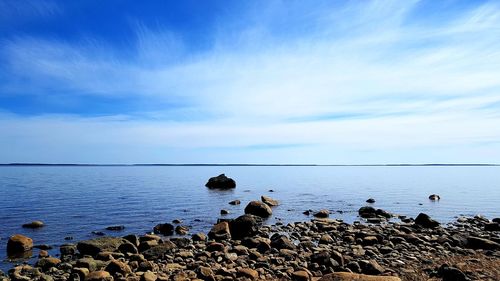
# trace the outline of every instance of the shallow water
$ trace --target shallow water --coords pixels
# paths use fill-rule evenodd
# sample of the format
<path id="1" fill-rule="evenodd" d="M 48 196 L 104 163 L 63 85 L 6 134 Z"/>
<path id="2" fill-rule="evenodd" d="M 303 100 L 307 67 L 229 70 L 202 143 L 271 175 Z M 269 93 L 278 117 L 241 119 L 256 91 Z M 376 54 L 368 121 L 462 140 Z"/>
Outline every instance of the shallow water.
<path id="1" fill-rule="evenodd" d="M 279 220 L 285 222 L 309 220 L 302 212 L 308 209 L 316 210 L 326 208 L 335 213 L 331 216 L 350 222 L 357 220 L 357 211 L 370 196 L 376 199 L 374 206 L 395 213 L 414 217 L 422 211 L 443 223 L 453 221 L 456 216 L 481 214 L 491 218 L 500 216 L 500 167 L 338 167 L 118 167 L 0 167 L 0 269 L 5 270 L 12 266 L 6 260 L 6 244 L 9 236 L 16 233 L 25 234 L 34 239 L 35 244 L 48 244 L 54 246 L 50 254 L 57 254 L 59 245 L 69 242 L 63 239 L 71 235 L 75 241 L 96 237 L 91 231 L 102 231 L 110 235 L 122 236 L 131 233 L 140 234 L 151 231 L 152 227 L 158 223 L 180 219 L 191 228 L 192 233 L 200 231 L 207 232 L 220 216 L 220 209 L 227 209 L 231 213 L 223 217 L 231 218 L 241 215 L 247 202 L 259 199 L 261 195 L 268 195 L 283 203 L 274 209 L 270 224 Z M 237 181 L 237 189 L 224 191 L 209 190 L 204 185 L 209 177 L 224 173 Z M 43 220 L 47 226 L 37 230 L 23 229 L 21 225 L 33 220 Z M 105 231 L 106 226 L 125 225 L 125 231 Z M 430 202 L 427 196 L 433 193 L 441 195 L 440 202 Z M 242 205 L 232 206 L 227 203 L 235 199 L 241 200 Z"/>

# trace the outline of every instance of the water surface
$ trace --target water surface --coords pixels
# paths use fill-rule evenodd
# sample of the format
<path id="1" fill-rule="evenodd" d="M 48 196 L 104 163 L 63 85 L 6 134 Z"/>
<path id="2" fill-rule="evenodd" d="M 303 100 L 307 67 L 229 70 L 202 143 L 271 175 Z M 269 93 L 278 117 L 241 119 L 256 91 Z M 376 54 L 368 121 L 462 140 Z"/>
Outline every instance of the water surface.
<path id="1" fill-rule="evenodd" d="M 207 232 L 220 216 L 220 209 L 229 209 L 229 218 L 241 215 L 247 201 L 259 199 L 261 195 L 268 195 L 283 203 L 274 209 L 270 223 L 280 220 L 287 222 L 311 219 L 301 213 L 308 209 L 318 210 L 325 208 L 335 212 L 332 216 L 350 222 L 357 220 L 357 211 L 370 196 L 376 199 L 374 206 L 395 213 L 414 217 L 420 212 L 424 212 L 443 223 L 452 221 L 457 216 L 482 214 L 490 218 L 500 216 L 500 167 L 452 167 L 448 166 L 414 167 L 199 167 L 50 167 L 30 166 L 26 167 L 0 167 L 0 269 L 6 270 L 13 265 L 6 262 L 6 244 L 9 236 L 19 232 L 33 238 L 36 244 L 49 244 L 56 248 L 51 252 L 56 255 L 58 246 L 68 242 L 63 239 L 71 235 L 75 241 L 96 237 L 91 231 L 102 231 L 110 235 L 140 234 L 150 232 L 155 224 L 180 219 L 195 232 L 202 231 Z M 208 190 L 204 185 L 209 177 L 224 173 L 237 181 L 237 188 L 229 191 Z M 47 223 L 45 227 L 37 230 L 23 229 L 21 225 L 34 220 L 41 220 Z M 119 232 L 105 231 L 106 226 L 124 225 L 126 230 Z M 431 202 L 426 198 L 433 193 L 441 195 L 441 202 Z M 232 206 L 227 203 L 235 199 L 241 200 L 242 205 Z"/>

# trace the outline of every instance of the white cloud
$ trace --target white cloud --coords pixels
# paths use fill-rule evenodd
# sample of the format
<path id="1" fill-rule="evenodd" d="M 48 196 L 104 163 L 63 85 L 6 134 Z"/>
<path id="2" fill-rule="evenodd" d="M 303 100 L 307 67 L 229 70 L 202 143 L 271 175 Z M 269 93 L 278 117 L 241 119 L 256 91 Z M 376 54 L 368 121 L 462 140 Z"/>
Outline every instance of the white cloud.
<path id="1" fill-rule="evenodd" d="M 419 1 L 373 1 L 369 5 L 357 3 L 333 10 L 320 7 L 300 18 L 310 33 L 281 38 L 272 29 L 286 5 L 270 6 L 266 13 L 247 15 L 260 24 L 236 31 L 220 27 L 212 49 L 198 53 L 188 53 L 180 37 L 169 31 L 137 25 L 136 57 L 123 58 L 118 51 L 98 42 L 87 41 L 77 46 L 58 41 L 30 38 L 19 38 L 3 44 L 2 53 L 9 61 L 9 72 L 30 79 L 34 88 L 49 90 L 55 88 L 77 95 L 134 96 L 160 101 L 179 101 L 188 106 L 187 112 L 196 112 L 216 117 L 205 121 L 136 120 L 130 116 L 121 121 L 70 116 L 1 117 L 0 128 L 7 133 L 0 138 L 6 145 L 22 139 L 27 146 L 61 145 L 69 148 L 88 145 L 112 147 L 187 149 L 230 147 L 248 147 L 261 144 L 306 144 L 310 147 L 290 147 L 283 150 L 292 152 L 305 151 L 318 157 L 318 162 L 337 162 L 313 150 L 351 151 L 353 161 L 370 161 L 362 156 L 364 150 L 377 151 L 382 163 L 390 151 L 399 151 L 401 158 L 398 162 L 418 161 L 422 149 L 433 152 L 428 161 L 441 160 L 460 161 L 459 157 L 450 157 L 449 149 L 470 147 L 464 161 L 494 161 L 492 157 L 472 157 L 477 146 L 500 139 L 498 108 L 490 106 L 500 103 L 500 10 L 497 5 L 487 4 L 454 16 L 449 21 L 430 23 L 408 22 L 411 14 L 418 6 Z M 22 85 L 12 83 L 2 86 L 11 90 L 26 91 Z M 251 162 L 253 156 L 234 152 Z M 162 112 L 146 112 L 150 116 L 162 116 Z M 299 14 L 300 7 L 291 7 L 290 12 Z M 443 149 L 442 159 L 435 150 Z M 343 162 L 350 162 L 347 154 Z"/>

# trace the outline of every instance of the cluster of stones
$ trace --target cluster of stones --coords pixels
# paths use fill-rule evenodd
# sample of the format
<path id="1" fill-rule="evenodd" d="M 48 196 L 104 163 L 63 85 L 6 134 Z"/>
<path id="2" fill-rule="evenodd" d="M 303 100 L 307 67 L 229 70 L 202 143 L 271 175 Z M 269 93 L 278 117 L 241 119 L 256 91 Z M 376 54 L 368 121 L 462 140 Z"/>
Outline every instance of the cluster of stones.
<path id="1" fill-rule="evenodd" d="M 434 258 L 458 255 L 465 256 L 480 253 L 496 259 L 500 258 L 499 219 L 491 221 L 481 217 L 461 218 L 454 224 L 444 227 L 424 214 L 409 222 L 394 222 L 379 224 L 345 223 L 339 220 L 319 218 L 306 222 L 291 223 L 286 225 L 261 225 L 262 217 L 248 213 L 233 220 L 225 220 L 215 224 L 208 234 L 198 233 L 188 238 L 167 238 L 152 234 L 140 236 L 130 235 L 123 237 L 103 237 L 60 246 L 60 257 L 41 256 L 34 266 L 22 265 L 13 268 L 1 280 L 120 280 L 135 281 L 168 280 L 180 281 L 189 280 L 221 281 L 244 280 L 274 280 L 279 279 L 303 281 L 318 280 L 401 280 L 397 277 L 407 274 L 414 264 L 431 264 Z M 464 273 L 450 265 L 427 269 L 427 275 L 441 277 L 445 280 L 493 280 L 480 272 Z M 28 250 L 30 241 L 18 236 L 13 236 L 8 243 L 18 243 L 18 250 Z M 257 213 L 262 215 L 261 205 L 253 203 L 249 209 L 259 206 Z M 449 279 L 451 273 L 454 279 Z"/>

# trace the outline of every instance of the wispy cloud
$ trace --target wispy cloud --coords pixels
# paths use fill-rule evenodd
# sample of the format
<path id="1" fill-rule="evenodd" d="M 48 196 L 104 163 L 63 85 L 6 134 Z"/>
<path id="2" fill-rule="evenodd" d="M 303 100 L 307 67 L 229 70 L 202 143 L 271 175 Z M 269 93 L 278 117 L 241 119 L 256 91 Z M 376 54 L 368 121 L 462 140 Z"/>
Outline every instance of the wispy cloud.
<path id="1" fill-rule="evenodd" d="M 402 158 L 396 162 L 410 162 L 420 157 L 421 149 L 432 151 L 452 147 L 474 151 L 476 143 L 491 143 L 500 138 L 499 122 L 500 82 L 500 6 L 493 2 L 457 10 L 447 18 L 428 20 L 420 14 L 421 1 L 371 1 L 353 2 L 331 8 L 326 1 L 313 8 L 309 3 L 291 3 L 271 2 L 258 13 L 251 9 L 238 20 L 232 20 L 230 28 L 225 21 L 215 30 L 211 47 L 198 50 L 190 48 L 180 35 L 160 26 L 150 27 L 138 23 L 131 25 L 136 35 L 126 52 L 94 39 L 83 38 L 78 44 L 48 38 L 18 37 L 3 42 L 0 51 L 1 56 L 7 63 L 2 70 L 3 84 L 0 88 L 0 94 L 71 95 L 90 97 L 101 96 L 121 98 L 131 97 L 162 103 L 172 103 L 182 105 L 175 109 L 144 108 L 141 112 L 124 112 L 118 120 L 111 116 L 100 119 L 73 115 L 28 117 L 5 114 L 1 119 L 0 128 L 8 133 L 0 138 L 6 144 L 23 138 L 28 146 L 56 143 L 70 147 L 92 144 L 106 146 L 181 149 L 229 147 L 278 149 L 318 156 L 317 162 L 336 162 L 325 153 L 317 155 L 312 147 L 302 144 L 314 144 L 324 151 L 348 151 L 358 154 L 351 159 L 363 162 L 362 150 L 378 151 L 382 163 L 388 151 L 399 151 Z M 489 161 L 496 158 L 486 157 L 473 158 L 472 152 L 463 161 Z M 253 161 L 252 156 L 243 153 L 234 162 Z M 439 154 L 429 155 L 429 162 L 435 162 Z M 46 130 L 60 132 L 46 136 Z M 458 159 L 447 154 L 442 159 Z"/>

